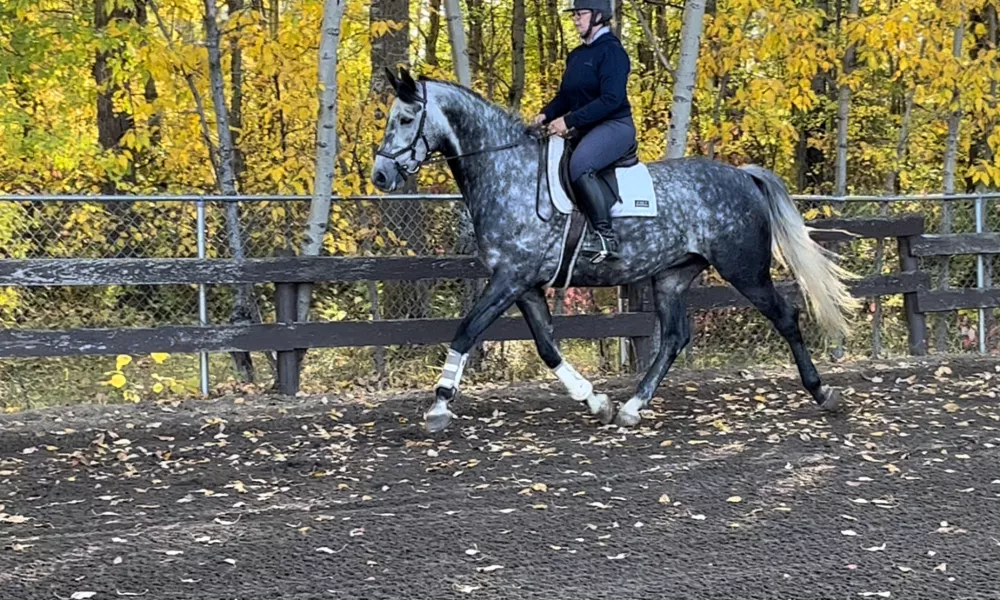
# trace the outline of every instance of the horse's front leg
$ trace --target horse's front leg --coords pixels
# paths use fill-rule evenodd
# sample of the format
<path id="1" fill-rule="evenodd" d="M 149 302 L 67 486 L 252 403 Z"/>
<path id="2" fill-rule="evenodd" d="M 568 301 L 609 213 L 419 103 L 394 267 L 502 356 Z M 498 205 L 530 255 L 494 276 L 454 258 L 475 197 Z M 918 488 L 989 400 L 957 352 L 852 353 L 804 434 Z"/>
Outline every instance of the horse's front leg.
<path id="1" fill-rule="evenodd" d="M 530 287 L 515 281 L 512 277 L 497 273 L 491 279 L 482 296 L 459 325 L 458 329 L 449 349 L 447 358 L 441 375 L 435 387 L 436 399 L 433 405 L 425 414 L 425 427 L 431 434 L 444 429 L 455 415 L 449 410 L 449 403 L 455 399 L 469 351 L 481 334 L 498 318 Z"/>

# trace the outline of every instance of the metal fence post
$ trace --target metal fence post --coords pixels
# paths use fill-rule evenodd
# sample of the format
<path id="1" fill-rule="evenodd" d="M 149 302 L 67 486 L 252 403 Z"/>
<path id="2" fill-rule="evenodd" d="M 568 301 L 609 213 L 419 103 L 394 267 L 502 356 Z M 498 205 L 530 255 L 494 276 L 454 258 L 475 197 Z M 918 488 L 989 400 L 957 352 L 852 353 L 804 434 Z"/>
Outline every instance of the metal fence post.
<path id="1" fill-rule="evenodd" d="M 204 198 L 199 198 L 196 203 L 197 213 L 197 250 L 199 259 L 206 259 L 206 215 Z M 208 397 L 209 390 L 208 352 L 199 352 L 200 364 L 200 380 L 202 397 Z M 201 326 L 206 326 L 208 322 L 206 284 L 199 283 L 199 321 Z"/>
<path id="2" fill-rule="evenodd" d="M 981 307 L 978 310 L 978 316 L 977 320 L 978 328 L 978 339 L 979 353 L 982 355 L 986 353 L 986 346 L 985 309 Z M 984 232 L 984 213 L 983 198 L 980 196 L 975 199 L 975 230 L 978 235 Z M 985 273 L 984 256 L 981 254 L 976 254 L 977 283 L 977 287 L 980 291 L 985 288 Z"/>
<path id="3" fill-rule="evenodd" d="M 628 338 L 622 337 L 618 337 L 619 352 L 618 363 L 618 368 L 619 372 L 624 371 L 628 362 Z M 625 297 L 622 292 L 627 293 L 627 286 L 616 286 L 616 292 L 617 310 L 618 314 L 625 312 Z"/>

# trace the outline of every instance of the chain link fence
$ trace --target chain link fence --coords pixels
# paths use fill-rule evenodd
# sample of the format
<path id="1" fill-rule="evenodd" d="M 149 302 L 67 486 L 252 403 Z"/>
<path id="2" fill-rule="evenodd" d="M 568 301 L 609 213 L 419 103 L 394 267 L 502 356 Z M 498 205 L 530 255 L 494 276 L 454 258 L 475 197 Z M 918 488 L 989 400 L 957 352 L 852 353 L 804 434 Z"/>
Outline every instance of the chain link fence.
<path id="1" fill-rule="evenodd" d="M 79 201 L 66 199 L 0 200 L 0 255 L 4 258 L 63 258 L 198 257 L 198 224 L 195 197 L 127 201 Z M 134 357 L 125 366 L 115 357 L 0 359 L 0 405 L 10 408 L 80 402 L 94 403 L 153 398 L 169 401 L 199 392 L 199 363 L 196 355 Z M 5 328 L 149 327 L 199 324 L 199 288 L 191 285 L 86 287 L 0 288 L 0 319 Z M 349 256 L 407 256 L 475 253 L 474 242 L 463 222 L 464 205 L 454 196 L 424 198 L 349 198 L 334 202 L 323 254 Z M 314 287 L 313 321 L 458 317 L 466 314 L 482 290 L 483 282 L 459 280 L 323 283 Z M 303 366 L 302 389 L 309 392 L 427 387 L 438 377 L 448 344 L 309 350 Z M 237 202 L 205 202 L 205 252 L 207 257 L 269 257 L 298 250 L 309 207 L 308 197 L 253 197 Z M 786 343 L 763 316 L 751 307 L 690 311 L 693 338 L 673 370 L 762 365 L 792 364 Z M 797 201 L 806 219 L 923 214 L 928 233 L 965 233 L 980 231 L 1000 230 L 1000 216 L 995 199 L 942 200 L 916 197 L 897 201 L 844 201 L 808 196 Z M 869 299 L 852 321 L 852 336 L 842 341 L 824 339 L 811 319 L 802 319 L 804 335 L 817 363 L 906 355 L 907 331 L 900 295 Z M 938 353 L 997 351 L 996 311 L 969 310 L 928 315 L 929 349 Z M 473 354 L 465 381 L 498 383 L 549 377 L 531 341 L 481 343 Z M 273 285 L 259 285 L 246 289 L 251 312 L 233 311 L 240 294 L 231 286 L 206 286 L 208 322 L 274 322 Z M 561 340 L 567 359 L 591 377 L 627 373 L 628 339 Z M 996 257 L 961 256 L 920 260 L 936 288 L 991 287 Z M 841 256 L 843 265 L 861 277 L 899 271 L 895 238 L 882 241 L 862 239 L 831 245 Z M 220 353 L 208 357 L 212 392 L 266 390 L 274 380 L 274 358 L 268 353 L 253 353 L 254 384 L 241 382 L 232 357 Z M 616 313 L 623 308 L 623 291 L 617 288 L 581 288 L 548 293 L 554 314 Z M 711 269 L 702 276 L 701 286 L 723 283 Z M 775 267 L 775 279 L 788 279 L 790 275 Z"/>

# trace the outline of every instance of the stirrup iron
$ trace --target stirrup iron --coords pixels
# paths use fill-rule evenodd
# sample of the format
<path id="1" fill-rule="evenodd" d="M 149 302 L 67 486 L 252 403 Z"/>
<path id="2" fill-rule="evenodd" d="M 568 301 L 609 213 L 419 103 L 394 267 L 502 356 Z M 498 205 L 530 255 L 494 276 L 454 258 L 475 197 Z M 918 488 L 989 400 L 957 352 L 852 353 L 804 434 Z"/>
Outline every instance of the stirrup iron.
<path id="1" fill-rule="evenodd" d="M 596 235 L 600 245 L 600 249 L 595 252 L 594 257 L 590 259 L 591 264 L 598 264 L 608 259 L 619 259 L 616 250 L 610 247 L 609 240 L 614 235 L 613 233 L 608 237 L 596 231 L 593 233 Z"/>

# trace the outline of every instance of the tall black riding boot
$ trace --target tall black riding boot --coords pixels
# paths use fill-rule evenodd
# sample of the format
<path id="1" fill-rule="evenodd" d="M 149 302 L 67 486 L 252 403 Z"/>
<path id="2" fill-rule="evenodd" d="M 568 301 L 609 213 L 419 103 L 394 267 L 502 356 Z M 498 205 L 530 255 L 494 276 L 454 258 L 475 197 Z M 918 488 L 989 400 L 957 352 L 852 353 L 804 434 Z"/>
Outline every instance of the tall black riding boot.
<path id="1" fill-rule="evenodd" d="M 574 183 L 574 191 L 578 206 L 587 217 L 593 230 L 597 235 L 596 246 L 588 239 L 582 250 L 585 255 L 592 256 L 591 262 L 595 264 L 608 259 L 618 259 L 618 239 L 613 229 L 610 214 L 610 208 L 605 197 L 605 192 L 596 174 L 592 171 L 588 171 L 579 177 Z"/>

